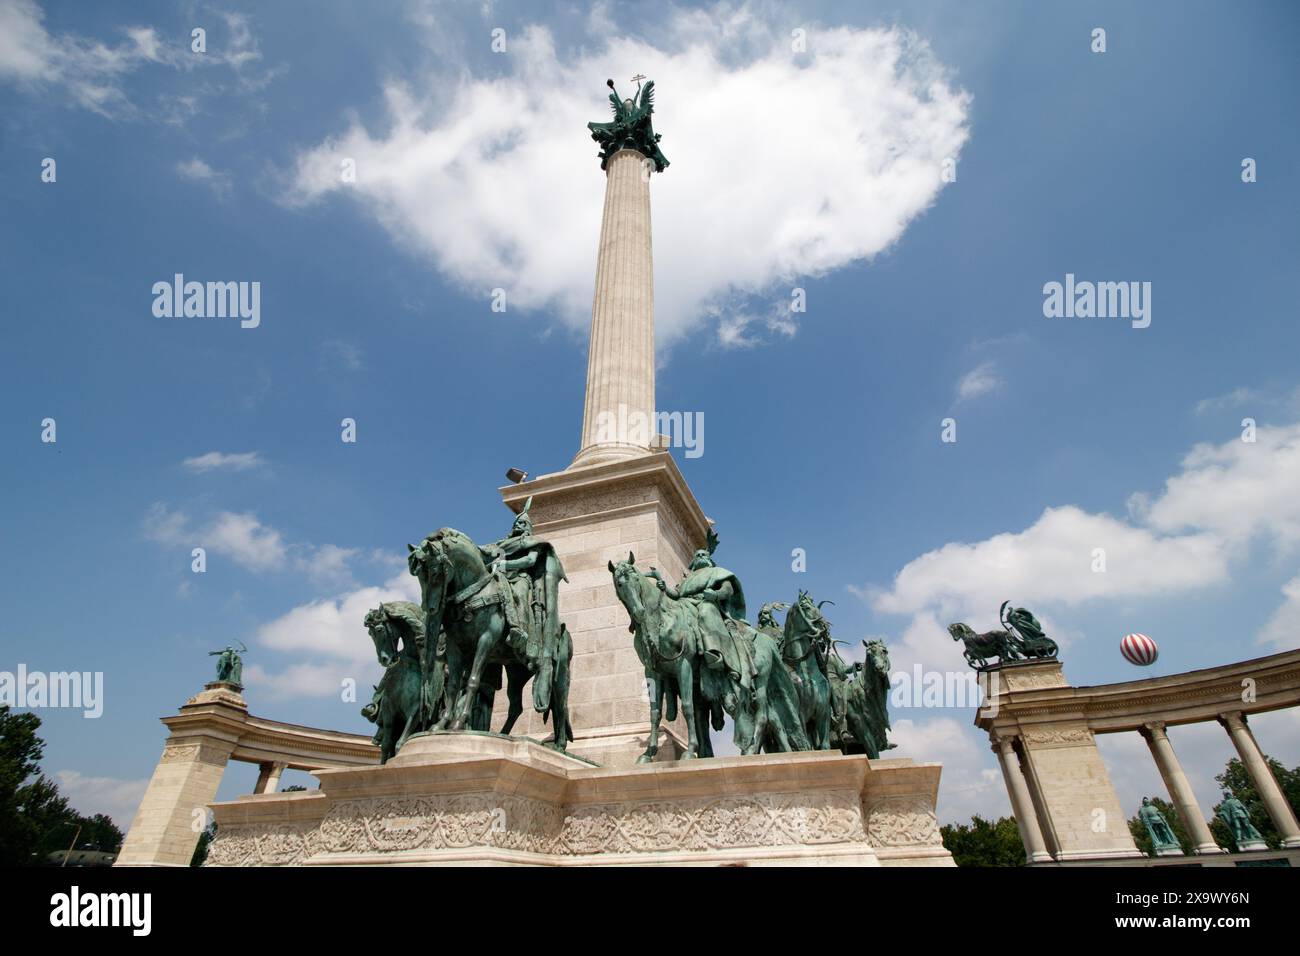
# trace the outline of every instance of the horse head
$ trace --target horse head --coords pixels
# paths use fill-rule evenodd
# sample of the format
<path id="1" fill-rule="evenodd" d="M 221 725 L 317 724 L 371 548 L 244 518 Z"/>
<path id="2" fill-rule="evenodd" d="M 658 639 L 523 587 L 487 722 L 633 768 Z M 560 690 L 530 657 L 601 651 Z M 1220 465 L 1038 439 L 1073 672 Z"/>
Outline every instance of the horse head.
<path id="1" fill-rule="evenodd" d="M 878 674 L 888 677 L 890 670 L 890 660 L 888 650 L 883 640 L 877 639 L 863 641 L 865 652 L 865 662 Z"/>
<path id="2" fill-rule="evenodd" d="M 397 641 L 395 629 L 391 626 L 385 606 L 381 604 L 378 608 L 369 610 L 364 619 L 364 623 L 373 641 L 379 664 L 386 668 L 397 659 Z"/>
<path id="3" fill-rule="evenodd" d="M 452 562 L 444 542 L 444 532 L 451 529 L 442 529 L 435 534 L 425 538 L 418 547 L 408 544 L 408 565 L 411 574 L 419 580 L 421 588 L 421 606 L 425 613 L 426 621 L 433 622 L 441 620 L 445 598 L 450 584 Z M 434 629 L 426 624 L 426 632 Z"/>
<path id="4" fill-rule="evenodd" d="M 646 578 L 634 565 L 635 558 L 633 553 L 629 551 L 627 560 L 616 563 L 608 560 L 607 565 L 613 579 L 616 593 L 628 612 L 634 625 L 643 621 L 646 615 L 646 604 L 643 593 L 643 582 Z"/>

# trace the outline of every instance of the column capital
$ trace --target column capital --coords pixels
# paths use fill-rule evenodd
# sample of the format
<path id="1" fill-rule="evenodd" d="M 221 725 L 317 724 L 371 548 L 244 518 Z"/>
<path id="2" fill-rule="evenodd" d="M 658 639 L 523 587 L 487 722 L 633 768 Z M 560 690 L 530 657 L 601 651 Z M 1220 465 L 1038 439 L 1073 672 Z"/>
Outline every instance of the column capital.
<path id="1" fill-rule="evenodd" d="M 1151 721 L 1143 724 L 1139 731 L 1140 734 L 1148 739 L 1167 739 L 1167 724 L 1162 721 Z"/>
<path id="2" fill-rule="evenodd" d="M 1014 733 L 999 734 L 997 733 L 990 733 L 991 745 L 991 750 L 995 753 L 1003 753 L 1010 754 L 1014 753 L 1014 744 L 1019 735 Z"/>
<path id="3" fill-rule="evenodd" d="M 1248 726 L 1246 715 L 1243 711 L 1231 711 L 1219 715 L 1218 721 L 1229 730 L 1239 730 L 1244 729 Z"/>

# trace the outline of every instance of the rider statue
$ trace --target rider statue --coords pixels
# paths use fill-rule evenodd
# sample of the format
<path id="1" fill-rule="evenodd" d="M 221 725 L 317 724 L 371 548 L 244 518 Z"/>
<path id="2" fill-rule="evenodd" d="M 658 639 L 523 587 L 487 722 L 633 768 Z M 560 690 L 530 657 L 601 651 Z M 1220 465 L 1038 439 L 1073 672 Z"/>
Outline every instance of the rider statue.
<path id="1" fill-rule="evenodd" d="M 505 579 L 511 599 L 503 602 L 510 631 L 508 642 L 513 646 L 523 641 L 528 668 L 536 674 L 533 690 L 535 708 L 543 712 L 549 704 L 553 667 L 541 665 L 554 659 L 560 636 L 558 586 L 560 581 L 568 581 L 559 558 L 551 543 L 534 536 L 530 509 L 532 501 L 530 497 L 516 518 L 509 536 L 493 543 L 481 546 L 480 551 L 493 573 Z"/>
<path id="2" fill-rule="evenodd" d="M 776 619 L 774 612 L 788 609 L 789 605 L 782 602 L 770 602 L 763 605 L 760 610 L 757 621 L 757 630 L 767 634 L 776 642 L 778 648 L 782 646 L 784 641 L 783 629 Z"/>
<path id="3" fill-rule="evenodd" d="M 718 542 L 716 534 L 709 528 L 707 536 L 707 547 L 696 551 L 688 572 L 677 589 L 671 588 L 660 578 L 657 585 L 672 598 L 689 602 L 695 607 L 706 667 L 715 670 L 725 669 L 730 678 L 743 686 L 751 686 L 754 672 L 751 649 L 741 635 L 744 631 L 737 625 L 745 619 L 745 601 L 740 581 L 732 572 L 717 565 L 712 557 Z"/>

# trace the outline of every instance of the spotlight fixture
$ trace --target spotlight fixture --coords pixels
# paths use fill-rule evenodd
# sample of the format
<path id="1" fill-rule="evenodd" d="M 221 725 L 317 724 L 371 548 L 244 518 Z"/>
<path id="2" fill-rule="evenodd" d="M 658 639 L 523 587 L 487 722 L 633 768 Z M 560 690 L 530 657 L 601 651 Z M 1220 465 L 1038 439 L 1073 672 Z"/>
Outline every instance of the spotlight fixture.
<path id="1" fill-rule="evenodd" d="M 522 483 L 527 477 L 529 473 L 517 468 L 512 467 L 507 470 L 506 475 L 507 479 L 514 483 Z"/>

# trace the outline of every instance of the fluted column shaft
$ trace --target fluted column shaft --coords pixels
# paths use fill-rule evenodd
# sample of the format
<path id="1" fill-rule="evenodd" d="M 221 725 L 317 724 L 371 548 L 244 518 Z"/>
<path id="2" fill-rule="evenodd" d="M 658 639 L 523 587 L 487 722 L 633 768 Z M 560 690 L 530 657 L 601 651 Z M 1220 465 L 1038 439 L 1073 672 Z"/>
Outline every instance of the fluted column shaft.
<path id="1" fill-rule="evenodd" d="M 646 454 L 655 445 L 654 409 L 655 359 L 653 317 L 653 272 L 648 160 L 635 150 L 622 150 L 609 159 L 593 306 L 581 447 L 571 467 L 620 460 Z"/>
<path id="2" fill-rule="evenodd" d="M 1190 785 L 1173 749 L 1164 723 L 1146 723 L 1141 732 L 1149 747 L 1168 792 L 1194 845 L 1194 852 L 1201 854 L 1211 854 L 1225 852 L 1215 841 Z"/>

